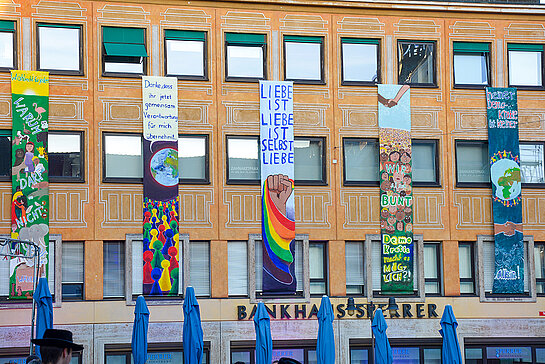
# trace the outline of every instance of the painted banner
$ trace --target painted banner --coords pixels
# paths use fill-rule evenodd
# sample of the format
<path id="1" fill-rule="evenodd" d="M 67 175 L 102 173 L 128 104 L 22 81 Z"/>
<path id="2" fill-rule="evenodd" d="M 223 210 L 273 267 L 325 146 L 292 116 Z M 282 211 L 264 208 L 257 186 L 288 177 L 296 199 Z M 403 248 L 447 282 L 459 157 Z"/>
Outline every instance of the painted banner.
<path id="1" fill-rule="evenodd" d="M 178 213 L 179 209 L 178 176 L 178 114 L 177 79 L 172 77 L 160 77 L 142 76 L 143 107 L 143 128 L 144 132 L 143 151 L 144 170 L 143 180 L 143 291 L 144 295 L 169 296 L 178 296 L 179 276 L 179 226 Z"/>
<path id="2" fill-rule="evenodd" d="M 12 105 L 12 192 L 11 215 L 11 238 L 35 242 L 40 247 L 39 272 L 39 277 L 47 277 L 48 270 L 49 232 L 48 154 L 47 156 L 49 97 L 49 72 L 21 71 L 11 71 Z M 9 298 L 32 298 L 34 286 L 34 261 L 21 258 L 12 258 L 10 262 L 10 289 Z"/>
<path id="3" fill-rule="evenodd" d="M 495 240 L 495 266 L 493 284 L 493 293 L 524 293 L 524 255 L 522 217 L 521 177 L 520 160 L 518 122 L 517 93 L 516 88 L 486 88 L 490 173 L 493 199 L 492 204 Z"/>
<path id="4" fill-rule="evenodd" d="M 397 293 L 412 294 L 414 289 L 413 275 L 414 269 L 413 218 L 411 133 L 410 98 L 410 90 L 408 85 L 378 85 L 378 107 L 380 152 L 379 156 L 380 170 L 380 214 L 382 245 L 382 260 L 381 289 L 382 293 Z"/>
<path id="5" fill-rule="evenodd" d="M 295 237 L 294 184 L 294 146 L 293 123 L 293 83 L 282 81 L 260 81 L 260 141 L 261 163 L 262 209 L 263 268 L 263 294 L 295 294 L 296 290 L 295 263 L 294 265 L 295 253 L 294 241 Z"/>

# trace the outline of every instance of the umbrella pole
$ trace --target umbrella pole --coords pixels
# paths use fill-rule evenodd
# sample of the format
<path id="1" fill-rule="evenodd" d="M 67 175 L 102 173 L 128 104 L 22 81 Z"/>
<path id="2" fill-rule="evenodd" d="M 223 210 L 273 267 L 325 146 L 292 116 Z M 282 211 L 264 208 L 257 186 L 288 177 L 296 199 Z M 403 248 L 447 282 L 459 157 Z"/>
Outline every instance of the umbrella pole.
<path id="1" fill-rule="evenodd" d="M 35 260 L 34 268 L 34 272 L 33 293 L 33 295 L 36 289 L 39 271 L 39 265 L 40 247 L 36 246 L 34 250 L 35 254 L 34 260 Z M 36 304 L 34 298 L 32 298 L 32 311 L 31 334 L 31 339 L 34 339 L 35 329 L 35 316 Z M 35 352 L 35 346 L 31 341 L 30 348 L 30 355 L 34 354 Z"/>
<path id="2" fill-rule="evenodd" d="M 372 359 L 371 363 L 375 364 L 375 350 L 374 352 L 375 342 L 374 334 L 371 328 L 372 340 L 371 339 L 372 348 Z"/>

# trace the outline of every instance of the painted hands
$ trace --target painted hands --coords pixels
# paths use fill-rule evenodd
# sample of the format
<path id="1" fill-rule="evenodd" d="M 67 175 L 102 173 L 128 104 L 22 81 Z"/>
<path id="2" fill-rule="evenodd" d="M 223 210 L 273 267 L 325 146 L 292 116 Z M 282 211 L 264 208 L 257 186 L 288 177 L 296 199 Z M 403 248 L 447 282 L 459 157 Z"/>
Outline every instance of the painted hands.
<path id="1" fill-rule="evenodd" d="M 267 184 L 270 195 L 275 205 L 282 214 L 286 217 L 286 203 L 288 199 L 292 192 L 292 182 L 287 175 L 278 174 L 276 175 L 269 175 L 267 178 Z"/>
<path id="2" fill-rule="evenodd" d="M 502 233 L 506 236 L 512 236 L 514 235 L 516 231 L 518 231 L 522 233 L 522 224 L 516 224 L 512 222 L 508 221 L 503 224 L 494 224 L 495 235 L 496 234 Z"/>

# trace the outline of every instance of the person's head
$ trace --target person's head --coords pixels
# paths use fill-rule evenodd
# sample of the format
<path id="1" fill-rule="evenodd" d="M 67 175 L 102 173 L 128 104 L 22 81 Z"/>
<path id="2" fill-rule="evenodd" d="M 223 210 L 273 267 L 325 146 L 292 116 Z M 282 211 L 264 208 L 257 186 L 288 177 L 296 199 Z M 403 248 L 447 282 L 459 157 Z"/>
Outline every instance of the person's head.
<path id="1" fill-rule="evenodd" d="M 34 150 L 34 144 L 31 142 L 27 142 L 27 144 L 25 146 L 25 150 L 28 152 L 33 152 Z"/>
<path id="2" fill-rule="evenodd" d="M 47 329 L 44 334 L 42 339 L 34 339 L 30 341 L 35 344 L 40 346 L 40 354 L 42 358 L 42 362 L 45 364 L 69 364 L 72 358 L 72 351 L 82 351 L 84 346 L 73 343 L 72 332 L 67 330 Z"/>
<path id="3" fill-rule="evenodd" d="M 302 363 L 294 359 L 285 357 L 283 357 L 279 359 L 278 364 L 302 364 Z"/>

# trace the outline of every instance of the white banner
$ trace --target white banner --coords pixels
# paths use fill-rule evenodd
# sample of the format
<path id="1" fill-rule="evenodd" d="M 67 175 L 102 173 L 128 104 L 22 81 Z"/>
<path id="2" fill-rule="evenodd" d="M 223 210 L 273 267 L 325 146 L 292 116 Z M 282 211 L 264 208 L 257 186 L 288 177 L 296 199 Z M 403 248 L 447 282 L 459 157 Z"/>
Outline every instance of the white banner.
<path id="1" fill-rule="evenodd" d="M 178 141 L 178 107 L 177 78 L 173 77 L 165 77 L 143 76 L 142 81 L 143 107 L 143 123 L 144 139 L 151 141 Z"/>

